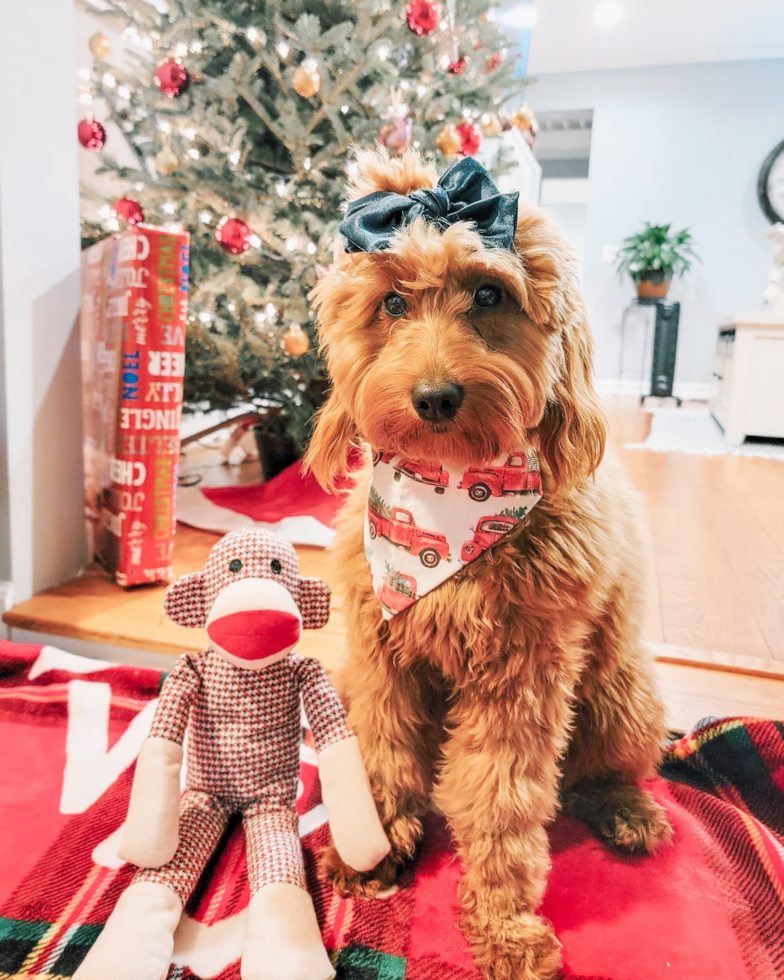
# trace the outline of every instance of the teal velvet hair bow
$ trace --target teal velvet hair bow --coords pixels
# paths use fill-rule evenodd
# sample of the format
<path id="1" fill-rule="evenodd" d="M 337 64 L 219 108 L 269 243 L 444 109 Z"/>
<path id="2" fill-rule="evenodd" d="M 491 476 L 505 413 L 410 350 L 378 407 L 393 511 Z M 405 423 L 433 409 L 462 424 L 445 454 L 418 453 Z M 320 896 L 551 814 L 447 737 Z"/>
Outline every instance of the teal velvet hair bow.
<path id="1" fill-rule="evenodd" d="M 456 222 L 472 222 L 486 247 L 509 249 L 513 246 L 517 220 L 519 193 L 501 194 L 487 172 L 475 159 L 467 157 L 454 165 L 442 175 L 435 188 L 415 190 L 409 197 L 385 191 L 371 193 L 349 204 L 344 220 L 339 224 L 339 230 L 346 240 L 346 251 L 371 253 L 388 249 L 395 232 L 419 217 L 433 223 L 442 231 Z"/>

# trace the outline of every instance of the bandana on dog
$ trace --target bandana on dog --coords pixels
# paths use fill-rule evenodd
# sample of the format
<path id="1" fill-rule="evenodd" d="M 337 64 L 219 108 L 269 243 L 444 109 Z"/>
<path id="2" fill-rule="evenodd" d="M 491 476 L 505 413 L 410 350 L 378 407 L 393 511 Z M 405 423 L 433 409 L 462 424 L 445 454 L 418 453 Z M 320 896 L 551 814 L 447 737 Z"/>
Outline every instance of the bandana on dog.
<path id="1" fill-rule="evenodd" d="M 489 464 L 457 470 L 418 463 L 392 453 L 376 451 L 364 526 L 364 543 L 374 591 L 381 604 L 385 620 L 400 613 L 504 537 L 542 498 L 542 485 L 538 457 L 532 446 Z"/>

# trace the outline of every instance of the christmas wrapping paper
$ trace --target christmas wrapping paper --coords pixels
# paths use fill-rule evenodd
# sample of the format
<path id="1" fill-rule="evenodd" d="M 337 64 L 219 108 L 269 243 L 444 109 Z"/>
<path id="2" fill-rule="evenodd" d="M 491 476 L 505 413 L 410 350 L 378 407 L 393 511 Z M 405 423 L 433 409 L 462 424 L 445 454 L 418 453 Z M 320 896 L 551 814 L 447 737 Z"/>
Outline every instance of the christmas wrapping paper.
<path id="1" fill-rule="evenodd" d="M 185 330 L 187 306 L 189 238 L 188 233 L 172 233 L 156 228 L 139 226 L 98 243 L 82 253 L 82 296 L 81 331 L 86 519 L 92 552 L 124 587 L 172 578 L 172 551 L 176 523 L 175 504 L 183 388 Z"/>

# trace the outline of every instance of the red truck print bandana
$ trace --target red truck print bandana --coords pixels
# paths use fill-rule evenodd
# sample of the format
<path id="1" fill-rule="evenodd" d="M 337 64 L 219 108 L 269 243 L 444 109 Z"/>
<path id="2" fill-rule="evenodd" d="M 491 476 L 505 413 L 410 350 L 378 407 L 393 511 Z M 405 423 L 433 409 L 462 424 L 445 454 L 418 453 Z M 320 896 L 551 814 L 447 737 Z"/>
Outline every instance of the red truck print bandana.
<path id="1" fill-rule="evenodd" d="M 375 451 L 365 519 L 364 544 L 374 590 L 386 620 L 401 612 L 458 571 L 509 532 L 542 498 L 542 486 L 538 456 L 531 446 L 486 465 L 456 470 L 436 464 L 423 464 L 389 452 Z"/>

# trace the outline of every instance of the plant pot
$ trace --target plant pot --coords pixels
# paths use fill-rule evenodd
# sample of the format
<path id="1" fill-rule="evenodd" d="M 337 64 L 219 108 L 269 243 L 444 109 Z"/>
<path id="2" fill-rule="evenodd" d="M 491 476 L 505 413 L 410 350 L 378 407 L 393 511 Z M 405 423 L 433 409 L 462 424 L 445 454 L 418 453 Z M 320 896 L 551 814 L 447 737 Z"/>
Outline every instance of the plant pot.
<path id="1" fill-rule="evenodd" d="M 665 278 L 664 272 L 653 270 L 644 274 L 642 278 L 636 281 L 638 298 L 654 299 L 663 298 L 667 296 L 671 283 L 671 278 Z"/>

